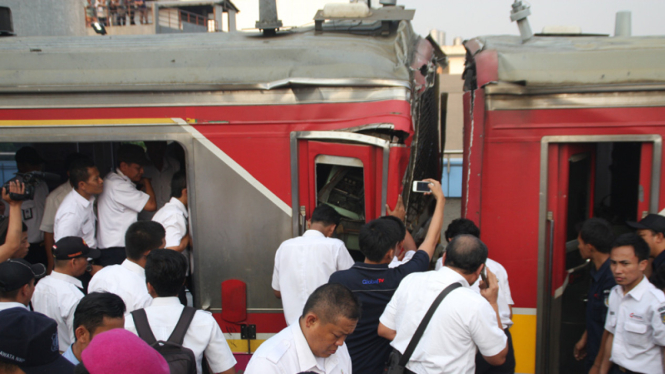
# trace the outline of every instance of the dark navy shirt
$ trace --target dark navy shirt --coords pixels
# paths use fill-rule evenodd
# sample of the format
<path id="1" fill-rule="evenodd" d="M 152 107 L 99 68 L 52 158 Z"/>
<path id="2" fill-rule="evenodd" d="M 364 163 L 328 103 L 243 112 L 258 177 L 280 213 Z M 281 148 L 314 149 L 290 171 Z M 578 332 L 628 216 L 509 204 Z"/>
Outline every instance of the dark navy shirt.
<path id="1" fill-rule="evenodd" d="M 652 264 L 654 273 L 655 274 L 659 267 L 660 267 L 665 264 L 665 251 L 664 251 L 659 254 L 659 255 L 655 257 Z"/>
<path id="2" fill-rule="evenodd" d="M 610 260 L 608 259 L 597 271 L 592 262 L 590 271 L 591 279 L 591 285 L 588 294 L 588 298 L 586 314 L 587 342 L 587 366 L 592 365 L 599 351 L 605 323 L 608 308 L 609 296 L 611 290 L 616 284 L 610 268 Z"/>
<path id="3" fill-rule="evenodd" d="M 352 360 L 353 373 L 364 374 L 382 374 L 385 364 L 392 349 L 389 341 L 379 336 L 377 332 L 379 319 L 402 279 L 411 273 L 429 270 L 429 257 L 425 251 L 418 250 L 411 260 L 404 264 L 395 268 L 389 268 L 387 264 L 373 264 L 357 263 L 349 269 L 333 273 L 330 278 L 329 283 L 339 283 L 352 290 L 362 303 L 362 314 L 353 333 L 347 337 L 346 344 Z"/>

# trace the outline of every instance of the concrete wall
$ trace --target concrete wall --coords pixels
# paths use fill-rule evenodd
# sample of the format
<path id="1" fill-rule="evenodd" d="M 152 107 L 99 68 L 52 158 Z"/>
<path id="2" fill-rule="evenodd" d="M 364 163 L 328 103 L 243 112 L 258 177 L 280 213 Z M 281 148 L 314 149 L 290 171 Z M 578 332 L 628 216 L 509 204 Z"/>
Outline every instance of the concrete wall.
<path id="1" fill-rule="evenodd" d="M 85 14 L 82 0 L 0 0 L 0 6 L 9 7 L 12 11 L 14 30 L 17 36 L 80 36 L 87 35 L 85 28 Z"/>

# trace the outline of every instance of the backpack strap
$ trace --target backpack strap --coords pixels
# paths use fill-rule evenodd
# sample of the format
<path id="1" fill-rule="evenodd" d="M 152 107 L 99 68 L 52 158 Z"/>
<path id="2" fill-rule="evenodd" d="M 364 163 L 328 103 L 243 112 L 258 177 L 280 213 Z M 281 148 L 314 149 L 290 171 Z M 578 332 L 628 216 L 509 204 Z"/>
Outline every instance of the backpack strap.
<path id="1" fill-rule="evenodd" d="M 149 325 L 148 319 L 144 309 L 138 309 L 131 312 L 139 337 L 144 340 L 147 344 L 152 345 L 156 343 L 156 339 Z"/>
<path id="2" fill-rule="evenodd" d="M 169 342 L 178 344 L 178 345 L 182 346 L 184 339 L 184 337 L 195 315 L 196 309 L 186 306 L 184 308 L 182 313 L 172 333 L 168 339 Z"/>
<path id="3" fill-rule="evenodd" d="M 437 297 L 432 304 L 415 332 L 406 349 L 399 362 L 400 367 L 405 367 L 414 351 L 433 315 L 440 304 L 447 295 L 453 290 L 462 286 L 459 282 L 455 282 L 444 289 Z"/>

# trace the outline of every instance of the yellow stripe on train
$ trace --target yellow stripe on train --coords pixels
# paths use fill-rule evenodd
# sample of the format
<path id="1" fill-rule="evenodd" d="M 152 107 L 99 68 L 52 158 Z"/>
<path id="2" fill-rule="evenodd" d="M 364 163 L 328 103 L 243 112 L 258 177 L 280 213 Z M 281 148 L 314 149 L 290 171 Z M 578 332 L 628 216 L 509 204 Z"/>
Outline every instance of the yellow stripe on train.
<path id="1" fill-rule="evenodd" d="M 530 374 L 535 373 L 536 349 L 536 331 L 537 327 L 536 308 L 513 308 L 513 317 L 512 319 L 514 323 L 510 330 L 513 340 L 513 345 L 515 353 L 516 365 L 515 372 L 518 373 Z"/>

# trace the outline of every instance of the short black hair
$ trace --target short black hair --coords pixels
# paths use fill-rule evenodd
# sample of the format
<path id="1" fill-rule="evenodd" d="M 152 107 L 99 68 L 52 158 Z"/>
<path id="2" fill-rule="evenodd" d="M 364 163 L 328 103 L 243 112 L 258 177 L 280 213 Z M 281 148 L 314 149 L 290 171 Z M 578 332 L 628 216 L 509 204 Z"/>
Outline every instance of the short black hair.
<path id="1" fill-rule="evenodd" d="M 138 221 L 129 226 L 125 236 L 126 254 L 129 259 L 134 260 L 140 260 L 146 251 L 153 250 L 161 247 L 163 239 L 165 238 L 165 229 L 160 223 L 153 221 Z"/>
<path id="2" fill-rule="evenodd" d="M 464 234 L 471 235 L 477 238 L 480 238 L 480 230 L 473 221 L 465 218 L 459 218 L 452 221 L 448 226 L 445 232 L 445 237 L 448 242 L 456 236 Z"/>
<path id="3" fill-rule="evenodd" d="M 634 253 L 638 259 L 638 263 L 645 260 L 648 260 L 650 256 L 650 249 L 648 245 L 642 237 L 635 233 L 625 233 L 616 238 L 612 245 L 612 249 L 624 246 L 629 246 L 633 247 Z"/>
<path id="4" fill-rule="evenodd" d="M 67 155 L 64 162 L 65 169 L 68 173 L 69 172 L 72 165 L 76 160 L 81 159 L 89 159 L 89 157 L 84 154 L 78 152 L 74 152 Z"/>
<path id="5" fill-rule="evenodd" d="M 311 223 L 319 222 L 324 224 L 325 226 L 334 225 L 338 225 L 341 220 L 341 216 L 335 209 L 330 206 L 326 204 L 321 204 L 314 209 L 311 219 Z"/>
<path id="6" fill-rule="evenodd" d="M 462 234 L 453 237 L 446 249 L 446 256 L 444 265 L 462 270 L 466 274 L 470 274 L 476 271 L 480 265 L 484 264 L 487 260 L 488 250 L 485 244 L 478 238 L 472 235 L 466 234 Z"/>
<path id="7" fill-rule="evenodd" d="M 87 182 L 90 177 L 89 168 L 95 167 L 94 163 L 91 159 L 85 158 L 80 158 L 73 161 L 70 166 L 69 171 L 69 180 L 72 187 L 77 191 L 79 182 Z"/>
<path id="8" fill-rule="evenodd" d="M 122 318 L 126 310 L 126 307 L 123 301 L 118 295 L 108 292 L 92 292 L 82 298 L 76 308 L 74 314 L 74 323 L 73 325 L 74 331 L 80 326 L 84 326 L 92 335 L 98 327 L 102 325 L 104 317 L 115 318 Z"/>
<path id="9" fill-rule="evenodd" d="M 182 190 L 187 188 L 187 180 L 185 171 L 182 170 L 175 173 L 172 178 L 171 183 L 171 197 L 180 198 L 182 195 Z"/>
<path id="10" fill-rule="evenodd" d="M 302 317 L 306 316 L 309 312 L 315 313 L 323 322 L 330 323 L 335 323 L 340 316 L 352 320 L 359 320 L 361 315 L 361 305 L 360 301 L 353 292 L 343 285 L 336 283 L 328 283 L 319 287 L 309 296 L 303 309 Z"/>
<path id="11" fill-rule="evenodd" d="M 399 229 L 396 233 L 399 242 L 405 239 L 406 235 L 406 226 L 402 220 L 394 216 L 383 216 L 379 218 L 389 220 L 396 223 L 398 225 Z"/>
<path id="12" fill-rule="evenodd" d="M 584 221 L 579 231 L 579 235 L 583 242 L 592 245 L 597 250 L 602 253 L 609 253 L 612 247 L 612 243 L 615 238 L 611 225 L 605 219 L 593 217 L 595 218 L 590 218 Z"/>
<path id="13" fill-rule="evenodd" d="M 359 235 L 359 245 L 361 253 L 368 259 L 373 262 L 380 262 L 389 250 L 395 248 L 398 242 L 402 240 L 399 237 L 400 230 L 398 224 L 393 221 L 379 218 L 371 221 L 361 227 Z"/>
<path id="14" fill-rule="evenodd" d="M 151 285 L 159 297 L 168 297 L 177 296 L 185 281 L 187 265 L 186 259 L 182 253 L 168 249 L 154 249 L 147 257 L 145 268 L 146 281 Z"/>

